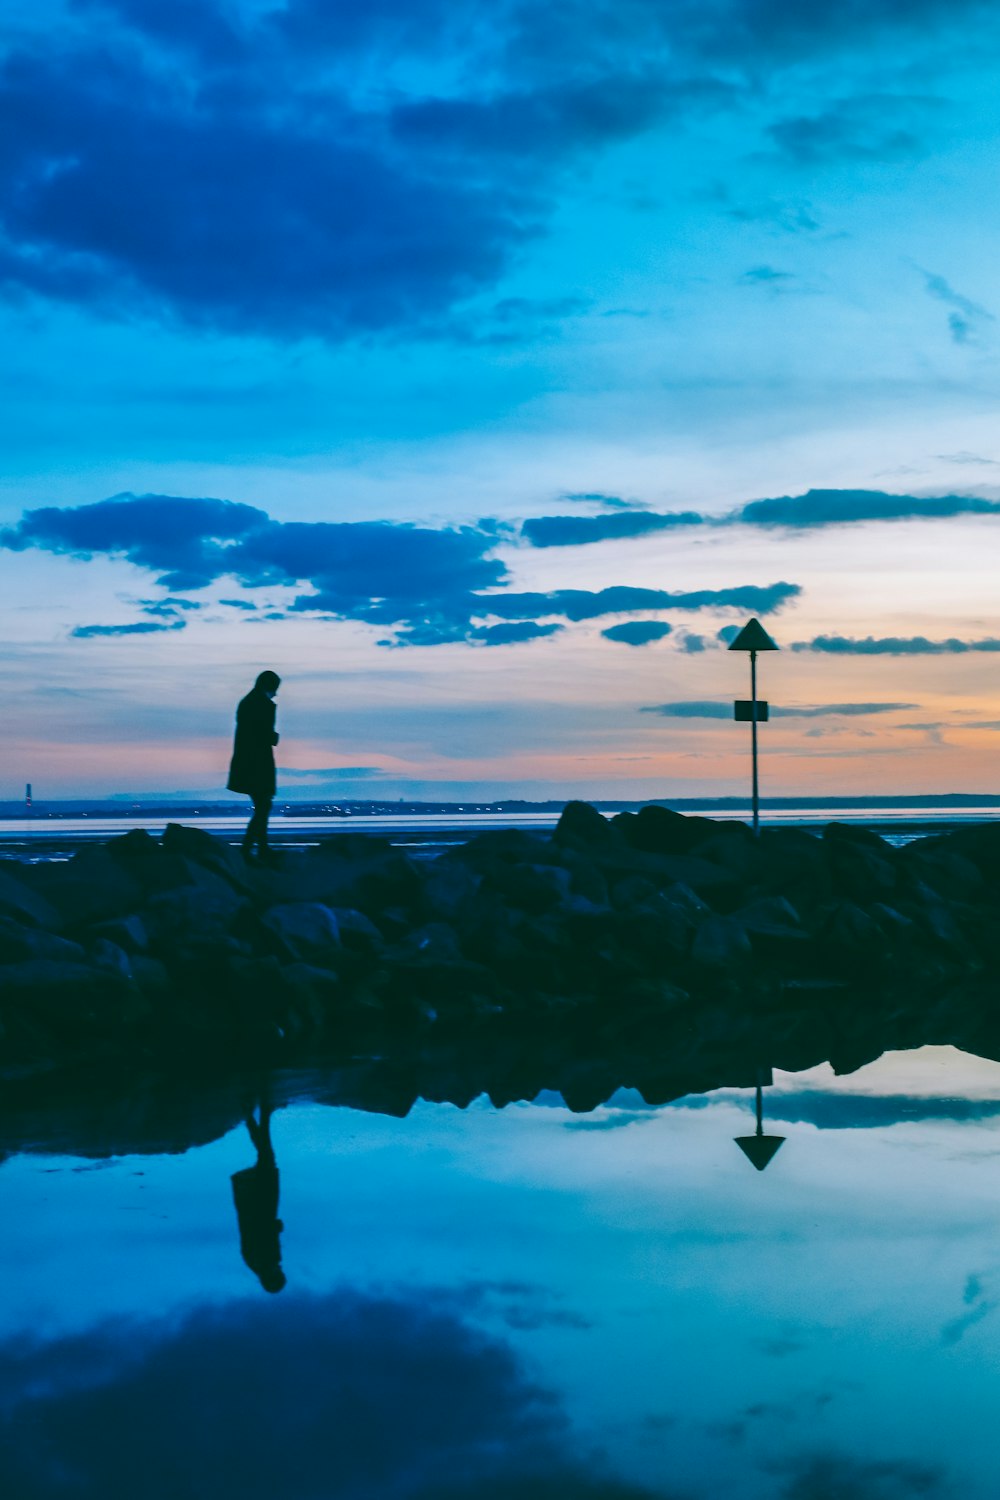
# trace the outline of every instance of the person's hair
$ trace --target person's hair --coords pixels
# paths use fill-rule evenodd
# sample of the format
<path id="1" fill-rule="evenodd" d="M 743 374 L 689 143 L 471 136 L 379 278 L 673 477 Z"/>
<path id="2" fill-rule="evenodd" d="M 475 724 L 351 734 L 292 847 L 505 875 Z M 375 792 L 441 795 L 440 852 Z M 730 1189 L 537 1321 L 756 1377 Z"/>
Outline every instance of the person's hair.
<path id="1" fill-rule="evenodd" d="M 268 692 L 276 691 L 280 684 L 280 677 L 274 672 L 269 670 L 265 670 L 258 675 L 254 687 Z"/>

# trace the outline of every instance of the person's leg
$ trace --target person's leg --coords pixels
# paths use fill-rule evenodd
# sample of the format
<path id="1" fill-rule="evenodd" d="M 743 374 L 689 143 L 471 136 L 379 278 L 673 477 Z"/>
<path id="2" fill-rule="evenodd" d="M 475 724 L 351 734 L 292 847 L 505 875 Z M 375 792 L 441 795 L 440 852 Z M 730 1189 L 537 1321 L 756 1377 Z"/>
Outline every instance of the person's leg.
<path id="1" fill-rule="evenodd" d="M 267 820 L 271 815 L 271 803 L 274 799 L 269 796 L 258 796 L 253 803 L 253 816 L 250 821 L 255 829 L 253 836 L 259 853 L 267 853 Z"/>
<path id="2" fill-rule="evenodd" d="M 244 836 L 243 849 L 245 856 L 250 853 L 255 843 L 261 854 L 267 853 L 267 825 L 273 799 L 269 797 L 253 798 L 253 813 Z"/>

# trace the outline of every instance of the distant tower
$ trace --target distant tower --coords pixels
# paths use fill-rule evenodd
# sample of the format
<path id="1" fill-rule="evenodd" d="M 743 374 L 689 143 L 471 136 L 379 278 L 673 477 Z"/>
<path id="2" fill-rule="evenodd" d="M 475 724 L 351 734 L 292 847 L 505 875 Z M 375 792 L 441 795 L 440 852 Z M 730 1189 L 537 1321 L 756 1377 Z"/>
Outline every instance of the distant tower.
<path id="1" fill-rule="evenodd" d="M 32 787 L 31 783 L 26 783 L 25 804 L 26 811 L 30 813 L 32 806 Z"/>

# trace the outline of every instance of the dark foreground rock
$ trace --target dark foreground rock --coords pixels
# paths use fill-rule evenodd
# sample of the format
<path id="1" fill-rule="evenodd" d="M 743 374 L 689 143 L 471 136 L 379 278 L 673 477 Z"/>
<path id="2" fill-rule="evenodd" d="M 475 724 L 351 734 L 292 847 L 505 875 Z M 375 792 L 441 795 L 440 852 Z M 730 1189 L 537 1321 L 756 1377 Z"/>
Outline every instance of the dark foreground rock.
<path id="1" fill-rule="evenodd" d="M 139 831 L 82 851 L 64 865 L 0 865 L 0 1075 L 9 1083 L 52 1067 L 119 1058 L 130 1066 L 259 1061 L 286 1067 L 319 1058 L 396 1058 L 403 1069 L 421 1057 L 478 1056 L 476 1089 L 514 1098 L 551 1086 L 585 1101 L 625 1083 L 672 1098 L 678 1086 L 740 1080 L 718 1074 L 762 1063 L 795 1070 L 827 1059 L 846 1071 L 890 1048 L 946 1041 L 989 1056 L 1000 1050 L 1000 825 L 982 825 L 895 849 L 867 831 L 832 823 L 819 834 L 766 828 L 756 840 L 745 825 L 683 816 L 655 806 L 607 821 L 585 804 L 570 803 L 552 836 L 509 830 L 484 833 L 432 860 L 414 861 L 381 839 L 347 833 L 263 869 L 246 867 L 236 851 L 201 831 L 171 824 L 160 842 Z"/>

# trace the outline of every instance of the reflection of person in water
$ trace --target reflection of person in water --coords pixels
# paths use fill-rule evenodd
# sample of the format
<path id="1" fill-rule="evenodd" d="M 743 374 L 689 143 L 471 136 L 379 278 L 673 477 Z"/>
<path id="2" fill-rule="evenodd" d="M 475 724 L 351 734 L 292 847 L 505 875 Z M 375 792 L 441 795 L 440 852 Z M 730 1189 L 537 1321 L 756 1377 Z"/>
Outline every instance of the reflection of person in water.
<path id="1" fill-rule="evenodd" d="M 246 1121 L 247 1128 L 257 1152 L 257 1164 L 233 1174 L 231 1181 L 239 1228 L 241 1254 L 246 1264 L 256 1274 L 264 1290 L 277 1293 L 287 1284 L 281 1265 L 280 1234 L 284 1226 L 278 1216 L 279 1194 L 279 1175 L 270 1136 L 270 1108 L 261 1102 L 258 1122 L 250 1112 Z"/>
<path id="2" fill-rule="evenodd" d="M 281 680 L 272 670 L 258 674 L 254 687 L 240 702 L 237 709 L 234 749 L 226 789 L 250 795 L 253 803 L 253 812 L 242 845 L 244 858 L 250 862 L 255 844 L 263 861 L 269 857 L 267 825 L 276 788 L 274 748 L 280 738 L 275 731 L 275 696 Z"/>

